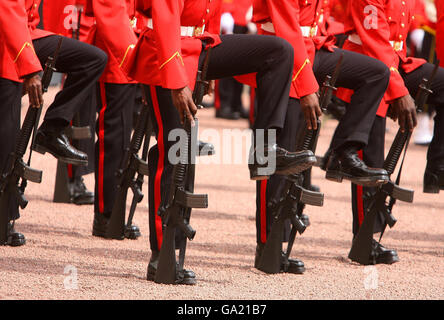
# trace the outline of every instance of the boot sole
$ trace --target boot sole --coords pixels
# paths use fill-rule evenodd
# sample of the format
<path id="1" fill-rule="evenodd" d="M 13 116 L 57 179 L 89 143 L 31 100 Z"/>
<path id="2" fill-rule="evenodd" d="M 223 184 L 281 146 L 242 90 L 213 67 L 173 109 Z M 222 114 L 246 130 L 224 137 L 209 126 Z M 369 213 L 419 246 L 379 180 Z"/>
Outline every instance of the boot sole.
<path id="1" fill-rule="evenodd" d="M 56 154 L 47 148 L 41 145 L 36 144 L 33 148 L 33 150 L 43 155 L 47 152 L 51 154 L 53 156 L 60 161 L 64 163 L 80 166 L 87 166 L 88 164 L 88 160 L 81 160 L 63 157 L 60 156 Z"/>
<path id="2" fill-rule="evenodd" d="M 345 179 L 350 181 L 355 184 L 362 186 L 371 187 L 378 187 L 388 182 L 389 180 L 388 176 L 381 175 L 379 176 L 368 177 L 358 178 L 336 171 L 327 171 L 326 174 L 326 179 L 332 181 L 340 183 Z"/>
<path id="3" fill-rule="evenodd" d="M 297 163 L 278 170 L 277 169 L 275 173 L 281 175 L 286 175 L 297 174 L 306 170 L 310 168 L 314 165 L 315 165 L 317 161 L 315 156 L 309 156 L 302 160 L 301 160 Z"/>
<path id="4" fill-rule="evenodd" d="M 195 285 L 196 283 L 196 278 L 185 278 L 180 282 L 176 282 L 175 284 L 191 285 Z M 147 280 L 150 281 L 154 281 L 155 277 L 155 274 L 147 273 Z"/>

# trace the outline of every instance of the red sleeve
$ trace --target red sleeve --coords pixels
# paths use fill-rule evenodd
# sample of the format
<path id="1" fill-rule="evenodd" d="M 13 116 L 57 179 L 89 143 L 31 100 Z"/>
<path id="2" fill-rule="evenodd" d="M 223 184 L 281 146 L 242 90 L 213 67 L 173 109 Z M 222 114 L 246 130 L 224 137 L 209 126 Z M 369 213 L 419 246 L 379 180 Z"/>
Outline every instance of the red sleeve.
<path id="1" fill-rule="evenodd" d="M 170 89 L 177 89 L 185 87 L 189 83 L 185 67 L 182 56 L 181 47 L 181 40 L 180 27 L 181 15 L 184 5 L 184 0 L 146 0 L 144 1 L 152 4 L 151 10 L 153 22 L 153 30 L 157 47 L 157 51 L 159 67 L 159 71 L 161 78 L 161 86 Z"/>
<path id="2" fill-rule="evenodd" d="M 441 1 L 436 1 L 435 3 L 437 11 L 437 16 L 436 39 L 436 52 L 437 56 L 440 61 L 440 65 L 444 68 L 444 3 Z"/>
<path id="3" fill-rule="evenodd" d="M 120 66 L 123 64 L 124 60 L 128 57 L 129 53 L 134 47 L 137 41 L 137 38 L 132 28 L 125 3 L 124 1 L 106 0 L 93 0 L 93 10 L 97 28 L 96 35 L 98 37 L 106 44 L 107 48 L 117 60 Z"/>
<path id="4" fill-rule="evenodd" d="M 9 54 L 15 65 L 19 78 L 22 78 L 28 75 L 42 70 L 41 66 L 34 49 L 28 27 L 28 16 L 25 7 L 25 0 L 2 0 L 0 3 L 0 29 L 2 32 L 4 41 Z"/>
<path id="5" fill-rule="evenodd" d="M 310 61 L 305 45 L 304 40 L 299 23 L 299 5 L 297 1 L 279 0 L 267 0 L 267 4 L 272 22 L 277 36 L 285 39 L 294 47 L 294 69 L 292 79 L 295 83 L 298 97 L 303 97 L 309 94 L 315 93 L 319 87 L 313 72 L 313 61 Z"/>
<path id="6" fill-rule="evenodd" d="M 363 53 L 369 56 L 380 60 L 390 68 L 391 75 L 389 85 L 385 97 L 386 101 L 391 101 L 409 94 L 408 90 L 405 86 L 404 82 L 398 71 L 399 57 L 390 44 L 390 29 L 385 12 L 385 0 L 360 0 L 358 1 L 350 1 L 350 7 L 351 18 L 358 34 L 362 42 L 362 47 Z M 374 20 L 375 16 L 378 19 Z"/>

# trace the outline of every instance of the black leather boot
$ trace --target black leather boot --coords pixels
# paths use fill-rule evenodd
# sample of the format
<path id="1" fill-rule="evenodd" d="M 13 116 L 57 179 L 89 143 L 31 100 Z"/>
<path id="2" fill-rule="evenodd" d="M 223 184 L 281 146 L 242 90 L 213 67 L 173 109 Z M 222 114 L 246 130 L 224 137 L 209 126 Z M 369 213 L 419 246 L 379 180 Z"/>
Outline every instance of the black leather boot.
<path id="1" fill-rule="evenodd" d="M 190 270 L 183 269 L 182 271 L 178 271 L 176 276 L 177 280 L 176 279 L 176 284 L 180 284 L 193 285 L 196 283 L 196 277 L 194 272 Z M 152 251 L 152 253 L 147 269 L 147 280 L 152 281 L 154 281 L 157 270 L 158 263 L 160 252 L 158 251 Z M 178 269 L 178 263 L 175 268 Z"/>
<path id="2" fill-rule="evenodd" d="M 78 150 L 71 145 L 67 137 L 64 132 L 65 128 L 61 127 L 62 128 L 54 128 L 48 129 L 42 128 L 38 130 L 36 135 L 35 140 L 34 150 L 44 155 L 47 152 L 51 154 L 55 157 L 62 162 L 73 164 L 73 165 L 84 166 L 88 165 L 88 158 L 86 154 Z"/>
<path id="3" fill-rule="evenodd" d="M 94 193 L 90 191 L 88 191 L 84 183 L 84 181 L 82 177 L 75 177 L 70 183 L 69 181 L 68 189 L 69 187 L 70 197 L 72 202 L 78 205 L 81 205 L 94 204 Z"/>
<path id="4" fill-rule="evenodd" d="M 389 179 L 387 171 L 383 169 L 366 167 L 368 166 L 358 157 L 358 155 L 355 148 L 344 148 L 339 151 L 333 151 L 329 158 L 326 170 L 326 178 L 332 181 L 341 182 L 344 178 L 358 185 L 371 187 L 375 187 L 387 183 Z"/>
<path id="5" fill-rule="evenodd" d="M 316 158 L 311 150 L 307 150 L 296 152 L 291 152 L 279 147 L 276 145 L 264 145 L 264 152 L 258 153 L 258 149 L 256 147 L 250 154 L 249 160 L 250 180 L 264 180 L 269 178 L 272 174 L 287 175 L 299 173 L 313 166 L 316 162 Z M 266 160 L 274 156 L 276 167 L 269 166 L 269 164 Z"/>
<path id="6" fill-rule="evenodd" d="M 441 191 L 439 190 L 444 190 L 444 165 L 440 167 L 438 166 L 427 165 L 424 175 L 423 186 L 423 192 L 426 193 L 438 193 Z"/>
<path id="7" fill-rule="evenodd" d="M 213 144 L 199 140 L 198 143 L 199 156 L 210 156 L 215 154 L 215 149 Z"/>
<path id="8" fill-rule="evenodd" d="M 373 247 L 371 261 L 372 259 L 375 263 L 376 264 L 392 264 L 399 261 L 399 258 L 397 253 L 396 250 L 392 249 L 388 249 L 381 245 L 380 243 L 373 239 L 372 244 Z"/>
<path id="9" fill-rule="evenodd" d="M 92 231 L 92 235 L 95 236 L 106 238 L 107 226 L 109 220 L 110 219 L 104 215 L 106 214 L 95 213 L 94 214 L 93 228 Z"/>
<path id="10" fill-rule="evenodd" d="M 282 259 L 281 268 L 280 272 L 298 274 L 302 274 L 305 272 L 305 268 L 304 264 L 301 260 L 297 259 L 288 259 L 288 262 L 285 261 L 285 255 L 283 251 L 282 253 Z M 258 243 L 256 247 L 256 250 L 254 266 L 257 270 L 258 269 L 259 263 L 265 246 L 266 245 L 262 243 Z"/>
<path id="11" fill-rule="evenodd" d="M 129 226 L 125 226 L 124 233 L 124 238 L 128 239 L 135 240 L 141 236 L 141 233 L 139 227 L 135 225 L 131 225 Z"/>
<path id="12" fill-rule="evenodd" d="M 14 228 L 14 223 L 8 222 L 7 233 L 7 241 L 6 245 L 13 246 L 13 247 L 20 246 L 24 245 L 26 242 L 25 236 L 21 233 L 17 232 Z"/>

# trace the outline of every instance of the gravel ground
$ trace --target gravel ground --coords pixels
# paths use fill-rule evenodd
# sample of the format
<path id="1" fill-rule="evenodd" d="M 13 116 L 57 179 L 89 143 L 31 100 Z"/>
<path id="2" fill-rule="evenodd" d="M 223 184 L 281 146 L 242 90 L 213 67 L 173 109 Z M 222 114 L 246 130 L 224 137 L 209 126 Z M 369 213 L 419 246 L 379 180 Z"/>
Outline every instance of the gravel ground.
<path id="1" fill-rule="evenodd" d="M 410 144 L 401 186 L 416 190 L 413 204 L 397 203 L 393 212 L 399 223 L 385 233 L 382 243 L 387 247 L 397 249 L 401 262 L 388 266 L 364 267 L 351 262 L 347 257 L 351 242 L 351 222 L 350 183 L 339 184 L 325 180 L 323 170 L 313 168 L 313 181 L 320 186 L 325 195 L 325 203 L 323 208 L 308 207 L 306 211 L 312 224 L 294 245 L 292 256 L 302 259 L 307 267 L 304 275 L 279 274 L 267 275 L 253 268 L 255 248 L 255 183 L 250 180 L 245 158 L 241 164 L 203 164 L 197 165 L 196 192 L 207 193 L 209 197 L 209 209 L 193 211 L 191 224 L 198 231 L 195 239 L 187 245 L 186 267 L 197 274 L 198 281 L 196 286 L 159 285 L 145 280 L 147 263 L 150 257 L 146 199 L 138 207 L 134 220 L 143 234 L 138 240 L 107 240 L 91 236 L 93 207 L 52 203 L 55 178 L 56 160 L 51 156 L 34 153 L 32 167 L 44 170 L 43 182 L 39 185 L 30 183 L 25 193 L 30 202 L 16 226 L 17 230 L 25 234 L 28 243 L 21 247 L 0 247 L 0 299 L 125 299 L 168 300 L 172 299 L 211 300 L 291 300 L 314 299 L 444 299 L 444 196 L 422 193 L 422 179 L 426 161 L 426 148 Z M 199 111 L 200 129 L 212 128 L 221 134 L 223 129 L 247 129 L 246 120 L 230 121 L 215 119 L 213 108 Z M 321 156 L 325 152 L 337 121 L 324 120 L 318 151 Z M 387 146 L 391 143 L 398 126 L 388 120 Z M 84 178 L 89 189 L 93 189 L 95 177 L 91 174 Z M 218 156 L 223 153 L 215 140 Z M 147 193 L 146 178 L 142 192 Z M 47 100 L 55 92 L 51 88 Z"/>

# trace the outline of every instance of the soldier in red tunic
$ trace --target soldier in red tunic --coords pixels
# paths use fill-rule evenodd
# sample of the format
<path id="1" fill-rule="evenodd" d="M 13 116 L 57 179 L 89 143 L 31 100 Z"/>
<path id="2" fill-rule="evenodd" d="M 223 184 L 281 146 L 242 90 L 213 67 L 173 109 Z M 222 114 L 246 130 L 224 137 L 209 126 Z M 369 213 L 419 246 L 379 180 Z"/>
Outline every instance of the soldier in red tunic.
<path id="1" fill-rule="evenodd" d="M 91 138 L 75 141 L 75 147 L 88 155 L 89 162 L 87 166 L 76 166 L 69 164 L 66 167 L 69 180 L 66 188 L 69 193 L 69 201 L 78 205 L 94 204 L 94 193 L 88 190 L 82 177 L 94 171 L 94 131 L 96 116 L 96 105 L 95 88 L 93 88 L 83 104 L 85 105 L 84 110 L 77 115 L 78 119 L 77 125 L 83 127 L 89 126 L 92 132 Z M 86 16 L 84 10 L 86 4 L 86 0 L 61 0 L 57 1 L 43 1 L 43 26 L 45 30 L 68 37 L 85 42 L 88 36 L 90 30 L 94 23 L 94 17 Z M 61 201 L 59 200 L 54 197 L 54 201 Z M 90 106 L 88 111 L 86 106 Z"/>
<path id="2" fill-rule="evenodd" d="M 387 172 L 380 167 L 370 168 L 358 158 L 357 150 L 367 145 L 371 128 L 375 117 L 375 113 L 387 87 L 389 72 L 387 67 L 380 62 L 360 54 L 340 49 L 334 46 L 335 38 L 327 33 L 325 15 L 329 3 L 325 0 L 319 1 L 292 0 L 287 1 L 267 0 L 255 0 L 253 6 L 253 21 L 259 24 L 258 31 L 263 34 L 281 37 L 289 41 L 295 50 L 290 101 L 291 108 L 296 113 L 287 119 L 292 138 L 286 147 L 293 151 L 296 146 L 296 138 L 299 114 L 303 114 L 308 128 L 315 128 L 317 119 L 321 114 L 316 93 L 327 75 L 332 75 L 340 55 L 344 55 L 343 64 L 336 85 L 355 89 L 351 105 L 342 117 L 332 141 L 333 154 L 331 160 L 335 167 L 331 166 L 328 176 L 333 172 L 361 185 L 375 185 L 388 181 Z M 278 188 L 284 181 L 282 177 L 275 175 L 270 180 L 259 182 L 257 186 L 257 208 L 256 212 L 257 230 L 257 241 L 256 262 L 259 261 L 273 221 L 273 216 L 268 204 Z M 290 261 L 292 265 L 288 272 L 301 273 L 305 270 L 303 262 L 297 259 Z"/>
<path id="3" fill-rule="evenodd" d="M 390 115 L 395 121 L 399 120 L 400 127 L 404 130 L 412 130 L 416 125 L 416 113 L 413 99 L 416 95 L 420 83 L 423 78 L 429 78 L 434 66 L 422 59 L 407 57 L 405 43 L 410 26 L 414 21 L 415 0 L 382 0 L 376 1 L 361 0 L 349 2 L 346 26 L 346 31 L 350 34 L 343 48 L 364 54 L 382 61 L 390 68 L 390 82 L 382 103 L 379 107 L 368 146 L 362 150 L 361 154 L 366 162 L 375 166 L 383 165 L 384 157 L 385 118 L 390 104 Z M 444 97 L 444 69 L 440 68 L 432 86 L 433 93 L 429 97 L 427 102 L 435 106 L 437 114 L 435 118 L 434 136 L 427 153 L 427 165 L 424 177 L 424 192 L 437 193 L 444 188 Z M 353 233 L 357 234 L 368 206 L 368 196 L 375 190 L 353 185 Z M 392 263 L 399 260 L 396 251 L 385 248 L 375 241 L 375 252 L 377 256 L 376 263 Z M 383 226 L 382 216 L 375 229 L 375 233 L 381 231 Z"/>
<path id="4" fill-rule="evenodd" d="M 108 63 L 104 72 L 97 85 L 98 117 L 96 126 L 97 138 L 95 154 L 95 187 L 94 218 L 92 234 L 101 237 L 105 237 L 107 223 L 111 214 L 117 189 L 118 179 L 116 173 L 121 165 L 124 154 L 123 150 L 129 147 L 132 127 L 134 105 L 136 96 L 136 83 L 125 74 L 121 68 L 135 46 L 137 39 L 131 23 L 134 18 L 134 0 L 112 0 L 102 1 L 96 0 L 87 0 L 86 14 L 94 16 L 95 22 L 86 41 L 102 49 L 108 56 Z"/>
<path id="5" fill-rule="evenodd" d="M 39 74 L 48 57 L 54 53 L 60 36 L 51 33 L 37 28 L 39 21 L 38 9 L 40 0 L 2 0 L 0 4 L 0 36 L 2 40 L 0 47 L 0 53 L 1 65 L 0 69 L 1 85 L 0 113 L 5 116 L 1 118 L 0 127 L 2 131 L 2 138 L 0 144 L 0 168 L 4 167 L 7 155 L 13 150 L 20 123 L 20 107 L 21 85 L 22 80 L 26 90 L 29 94 L 30 104 L 37 107 L 43 102 L 42 90 Z M 60 160 L 70 163 L 81 165 L 87 164 L 87 156 L 71 146 L 64 132 L 75 114 L 81 109 L 85 96 L 99 78 L 106 64 L 106 56 L 104 52 L 91 46 L 65 37 L 56 65 L 57 71 L 68 74 L 63 91 L 59 92 L 46 112 L 43 122 L 36 136 L 36 147 L 41 152 L 49 152 Z M 19 216 L 17 203 L 11 203 L 10 219 L 15 221 Z M 25 243 L 23 235 L 14 233 L 12 245 L 21 245 Z"/>
<path id="6" fill-rule="evenodd" d="M 157 269 L 157 261 L 162 241 L 162 222 L 157 213 L 171 182 L 171 172 L 172 166 L 168 158 L 168 151 L 175 142 L 168 140 L 168 134 L 173 129 L 180 128 L 184 117 L 193 122 L 193 115 L 198 111 L 192 100 L 191 92 L 194 87 L 197 72 L 199 57 L 205 58 L 208 46 L 212 47 L 206 79 L 210 80 L 256 72 L 258 111 L 253 132 L 254 136 L 251 157 L 252 161 L 249 165 L 251 179 L 255 180 L 268 178 L 268 174 L 260 173 L 261 169 L 256 156 L 265 150 L 269 155 L 276 155 L 276 172 L 284 174 L 300 171 L 302 167 L 313 164 L 313 154 L 309 152 L 290 153 L 281 147 L 281 142 L 288 138 L 288 133 L 282 130 L 286 119 L 293 64 L 293 49 L 284 39 L 254 35 L 219 35 L 220 11 L 220 0 L 138 0 L 137 5 L 138 10 L 151 19 L 148 28 L 142 33 L 126 68 L 130 77 L 148 86 L 153 109 L 157 139 L 157 145 L 151 148 L 149 155 L 149 193 L 150 239 L 152 254 L 148 268 L 147 279 L 154 279 Z M 195 274 L 191 271 L 186 271 L 182 283 L 195 284 Z M 264 146 L 257 137 L 261 131 L 266 135 Z M 273 132 L 277 134 L 276 143 L 267 143 Z M 268 162 L 263 165 L 268 166 Z"/>

